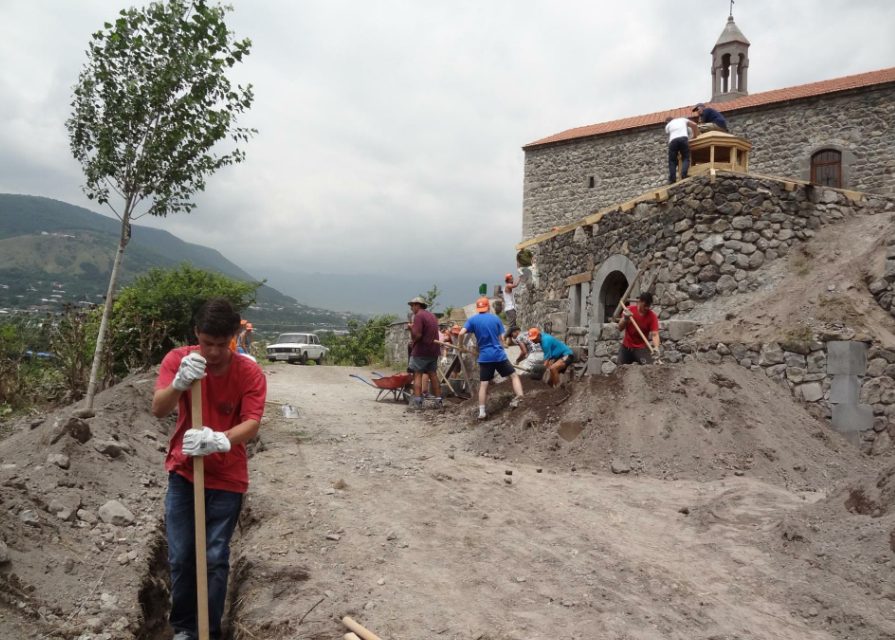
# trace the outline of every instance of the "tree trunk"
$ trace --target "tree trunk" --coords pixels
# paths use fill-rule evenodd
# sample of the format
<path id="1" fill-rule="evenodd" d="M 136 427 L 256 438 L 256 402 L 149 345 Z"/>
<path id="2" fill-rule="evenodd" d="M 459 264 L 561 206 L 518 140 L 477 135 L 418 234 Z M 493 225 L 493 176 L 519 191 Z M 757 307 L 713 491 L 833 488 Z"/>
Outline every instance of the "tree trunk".
<path id="1" fill-rule="evenodd" d="M 93 412 L 93 403 L 97 390 L 99 374 L 108 326 L 114 301 L 114 294 L 120 267 L 126 247 L 130 239 L 131 229 L 129 221 L 131 213 L 131 199 L 126 204 L 122 219 L 120 239 L 118 247 L 113 263 L 99 330 L 97 338 L 85 401 L 85 411 Z"/>

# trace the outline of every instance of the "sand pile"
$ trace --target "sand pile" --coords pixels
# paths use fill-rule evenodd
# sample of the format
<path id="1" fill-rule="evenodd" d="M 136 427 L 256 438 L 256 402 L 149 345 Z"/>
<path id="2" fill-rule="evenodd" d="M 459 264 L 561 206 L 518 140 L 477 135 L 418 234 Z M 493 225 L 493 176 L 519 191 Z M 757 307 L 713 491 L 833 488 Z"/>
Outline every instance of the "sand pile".
<path id="1" fill-rule="evenodd" d="M 0 637 L 60 637 L 131 638 L 146 627 L 140 600 L 152 605 L 154 598 L 164 598 L 164 587 L 152 577 L 164 563 L 160 529 L 165 476 L 163 464 L 168 424 L 162 424 L 149 414 L 154 374 L 141 374 L 130 378 L 97 396 L 95 417 L 84 420 L 72 417 L 72 407 L 14 424 L 12 434 L 0 443 L 0 583 Z M 166 609 L 155 606 L 158 625 Z"/>
<path id="2" fill-rule="evenodd" d="M 657 478 L 709 480 L 734 475 L 747 475 L 793 489 L 818 489 L 828 487 L 849 475 L 869 469 L 867 459 L 810 414 L 782 388 L 762 375 L 734 365 L 713 366 L 694 363 L 682 365 L 620 367 L 612 376 L 588 378 L 567 387 L 551 391 L 534 382 L 522 409 L 501 409 L 509 400 L 509 383 L 498 384 L 493 399 L 495 414 L 472 433 L 470 450 L 489 456 L 586 471 L 644 474 Z"/>

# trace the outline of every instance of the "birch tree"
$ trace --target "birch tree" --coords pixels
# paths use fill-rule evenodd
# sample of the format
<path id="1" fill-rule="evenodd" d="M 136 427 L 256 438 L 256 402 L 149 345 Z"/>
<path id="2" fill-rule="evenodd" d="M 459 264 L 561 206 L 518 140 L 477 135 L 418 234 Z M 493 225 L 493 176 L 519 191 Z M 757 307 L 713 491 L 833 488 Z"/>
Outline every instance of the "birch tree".
<path id="1" fill-rule="evenodd" d="M 249 109 L 253 100 L 252 86 L 233 85 L 227 74 L 250 53 L 251 40 L 236 38 L 223 19 L 230 8 L 200 0 L 167 0 L 121 11 L 117 18 L 92 35 L 86 54 L 87 60 L 74 87 L 71 116 L 66 122 L 72 153 L 82 166 L 85 177 L 83 189 L 88 198 L 108 207 L 121 221 L 119 243 L 113 261 L 86 394 L 86 411 L 92 411 L 115 291 L 124 252 L 131 235 L 131 221 L 146 215 L 162 217 L 175 213 L 188 213 L 195 207 L 193 196 L 206 188 L 206 179 L 220 168 L 243 161 L 244 153 L 239 147 L 257 132 L 237 125 L 237 118 Z"/>

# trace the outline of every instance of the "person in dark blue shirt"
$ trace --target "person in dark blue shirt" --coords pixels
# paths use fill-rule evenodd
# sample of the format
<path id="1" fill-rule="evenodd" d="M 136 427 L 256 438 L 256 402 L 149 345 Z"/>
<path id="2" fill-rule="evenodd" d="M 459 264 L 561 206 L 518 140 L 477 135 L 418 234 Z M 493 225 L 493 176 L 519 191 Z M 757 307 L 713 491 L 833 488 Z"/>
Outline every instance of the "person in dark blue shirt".
<path id="1" fill-rule="evenodd" d="M 720 112 L 713 108 L 707 107 L 702 103 L 698 103 L 693 109 L 694 112 L 698 112 L 700 121 L 699 128 L 700 132 L 719 130 L 724 132 L 728 132 L 728 125 L 726 119 Z"/>

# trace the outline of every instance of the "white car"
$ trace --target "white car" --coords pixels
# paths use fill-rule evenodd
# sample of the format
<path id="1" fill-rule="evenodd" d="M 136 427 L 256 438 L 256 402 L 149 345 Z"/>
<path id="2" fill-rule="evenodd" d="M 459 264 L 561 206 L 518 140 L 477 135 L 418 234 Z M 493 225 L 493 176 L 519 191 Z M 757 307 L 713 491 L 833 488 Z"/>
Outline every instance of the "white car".
<path id="1" fill-rule="evenodd" d="M 294 363 L 306 364 L 310 360 L 314 360 L 318 365 L 322 363 L 329 349 L 321 344 L 317 335 L 312 333 L 285 333 L 279 335 L 275 343 L 267 346 L 267 357 L 270 362 L 283 361 Z"/>

